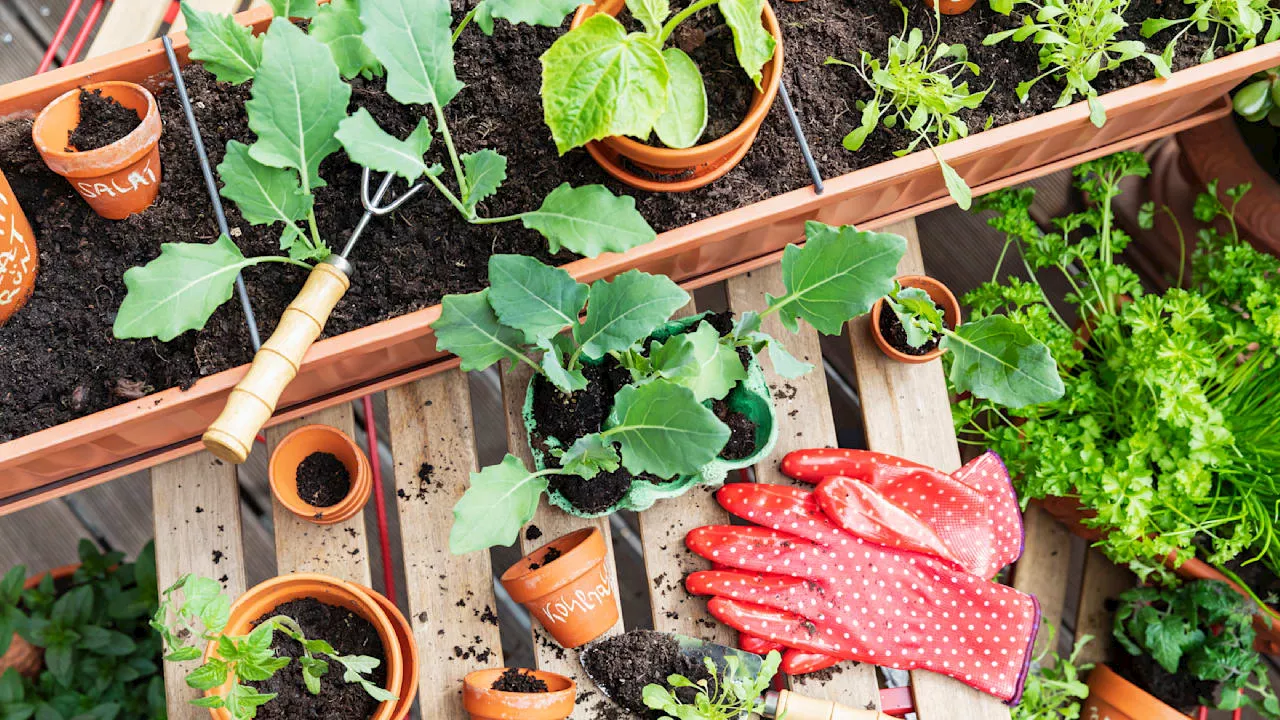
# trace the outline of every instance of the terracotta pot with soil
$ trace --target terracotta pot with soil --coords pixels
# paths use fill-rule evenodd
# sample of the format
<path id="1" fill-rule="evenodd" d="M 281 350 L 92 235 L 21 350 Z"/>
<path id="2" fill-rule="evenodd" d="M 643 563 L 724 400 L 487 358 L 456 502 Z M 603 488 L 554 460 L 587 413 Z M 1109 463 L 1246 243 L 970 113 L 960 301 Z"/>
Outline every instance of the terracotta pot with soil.
<path id="1" fill-rule="evenodd" d="M 33 231 L 4 174 L 0 170 L 0 326 L 25 305 L 34 289 L 39 263 L 39 256 Z"/>
<path id="2" fill-rule="evenodd" d="M 297 658 L 302 655 L 301 645 L 279 631 L 273 634 L 272 649 L 277 657 L 289 657 L 295 660 L 265 681 L 248 683 L 256 692 L 277 693 L 277 697 L 257 710 L 259 719 L 270 720 L 298 717 L 340 717 L 352 720 L 399 720 L 407 716 L 410 703 L 402 702 L 414 689 L 405 694 L 406 682 L 416 686 L 416 676 L 405 678 L 406 668 L 417 663 L 417 646 L 414 642 L 404 643 L 384 609 L 385 601 L 355 584 L 319 574 L 301 573 L 276 577 L 249 590 L 233 604 L 224 635 L 246 636 L 256 625 L 277 615 L 286 615 L 296 622 L 309 638 L 324 638 L 341 655 L 367 655 L 381 661 L 372 674 L 374 684 L 400 696 L 398 701 L 376 702 L 358 683 L 342 683 L 332 672 L 322 683 L 322 692 L 315 696 L 307 690 Z M 230 720 L 229 714 L 221 708 L 209 710 L 214 720 Z M 205 649 L 204 660 L 217 656 L 216 643 L 212 643 Z M 208 691 L 205 695 L 224 694 L 228 688 L 222 687 Z"/>
<path id="3" fill-rule="evenodd" d="M 474 671 L 464 678 L 463 706 L 473 720 L 561 720 L 573 713 L 577 685 L 569 678 L 549 672 L 507 668 Z"/>
<path id="4" fill-rule="evenodd" d="M 30 644 L 15 633 L 12 637 L 9 648 L 0 658 L 0 674 L 11 668 L 27 678 L 36 678 L 43 666 L 43 650 Z M 29 590 L 36 588 L 46 575 L 51 575 L 56 583 L 68 581 L 79 567 L 79 562 L 55 568 L 47 573 L 41 573 L 28 578 L 23 584 L 24 589 Z"/>
<path id="5" fill-rule="evenodd" d="M 361 448 L 341 430 L 326 425 L 308 425 L 293 431 L 282 440 L 273 452 L 269 464 L 269 477 L 273 496 L 287 509 L 300 518 L 319 525 L 328 525 L 343 522 L 360 512 L 368 500 L 372 489 L 372 474 L 369 460 Z"/>
<path id="6" fill-rule="evenodd" d="M 145 87 L 129 82 L 110 81 L 90 84 L 65 93 L 47 105 L 36 118 L 32 131 L 34 143 L 50 169 L 66 178 L 97 213 L 108 219 L 119 220 L 146 209 L 155 201 L 161 183 L 161 167 L 158 143 L 163 128 L 155 97 Z"/>
<path id="7" fill-rule="evenodd" d="M 608 557 L 606 539 L 598 529 L 588 528 L 561 537 L 541 547 L 520 560 L 502 575 L 501 581 L 513 600 L 525 606 L 562 647 L 569 648 L 578 647 L 602 635 L 619 621 L 619 608 L 617 594 L 607 566 Z"/>
<path id="8" fill-rule="evenodd" d="M 1099 665 L 1090 674 L 1087 680 L 1090 692 L 1082 707 L 1081 717 L 1111 720 L 1187 720 L 1188 716 L 1176 710 L 1104 665 Z"/>
<path id="9" fill-rule="evenodd" d="M 897 361 L 910 364 L 925 363 L 941 357 L 943 351 L 939 346 L 940 337 L 936 336 L 919 348 L 914 348 L 907 342 L 905 330 L 895 314 L 887 308 L 887 299 L 881 298 L 872 307 L 869 326 L 875 343 L 885 355 Z M 921 275 L 909 275 L 896 278 L 900 287 L 923 289 L 943 312 L 945 325 L 952 330 L 959 325 L 961 318 L 960 304 L 954 295 L 944 284 L 933 278 Z"/>

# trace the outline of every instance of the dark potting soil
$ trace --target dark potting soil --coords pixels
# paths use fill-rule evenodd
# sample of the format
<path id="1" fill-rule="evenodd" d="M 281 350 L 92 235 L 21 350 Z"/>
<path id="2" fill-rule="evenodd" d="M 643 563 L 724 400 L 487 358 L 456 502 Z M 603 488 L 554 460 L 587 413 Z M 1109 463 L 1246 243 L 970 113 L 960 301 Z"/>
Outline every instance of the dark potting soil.
<path id="1" fill-rule="evenodd" d="M 359 684 L 342 682 L 343 669 L 331 660 L 329 672 L 321 678 L 321 693 L 314 696 L 306 689 L 298 659 L 304 655 L 301 644 L 277 631 L 273 637 L 272 648 L 277 657 L 293 658 L 292 662 L 266 681 L 247 683 L 260 693 L 277 693 L 276 698 L 258 709 L 258 720 L 295 720 L 299 718 L 339 718 L 358 720 L 371 717 L 380 705 Z M 323 603 L 313 598 L 303 598 L 280 605 L 273 611 L 256 620 L 255 625 L 277 615 L 286 615 L 298 623 L 307 639 L 326 639 L 339 655 L 364 655 L 379 659 L 379 665 L 370 674 L 371 682 L 380 687 L 386 687 L 386 654 L 375 627 L 368 621 L 345 609 Z"/>
<path id="2" fill-rule="evenodd" d="M 1239 577 L 1250 590 L 1266 603 L 1270 605 L 1280 605 L 1280 577 L 1270 568 L 1265 560 L 1252 561 L 1253 555 L 1247 550 L 1238 557 L 1225 563 L 1225 568 Z M 1197 556 L 1203 560 L 1212 554 L 1212 544 L 1205 535 L 1197 535 L 1193 542 L 1197 549 Z"/>
<path id="3" fill-rule="evenodd" d="M 546 693 L 550 690 L 545 682 L 535 676 L 528 670 L 515 668 L 510 668 L 503 673 L 498 680 L 493 683 L 492 689 L 503 692 L 530 693 Z"/>
<path id="4" fill-rule="evenodd" d="M 882 311 L 879 318 L 878 327 L 881 334 L 892 347 L 906 354 L 915 356 L 924 355 L 937 348 L 941 336 L 936 334 L 929 340 L 919 347 L 912 347 L 908 342 L 905 329 L 897 315 L 886 306 Z"/>
<path id="5" fill-rule="evenodd" d="M 1112 669 L 1121 676 L 1175 709 L 1188 714 L 1201 704 L 1201 697 L 1211 702 L 1215 699 L 1219 683 L 1201 680 L 1187 675 L 1169 673 L 1147 654 L 1136 656 L 1121 652 L 1111 665 Z"/>
<path id="6" fill-rule="evenodd" d="M 738 460 L 748 457 L 755 452 L 756 447 L 755 438 L 756 424 L 749 419 L 745 414 L 731 409 L 728 403 L 723 400 L 715 400 L 712 406 L 713 411 L 720 420 L 728 426 L 731 432 L 730 437 L 719 457 L 729 460 Z"/>
<path id="7" fill-rule="evenodd" d="M 543 554 L 540 560 L 530 564 L 529 569 L 536 570 L 546 566 L 563 556 L 563 553 L 557 548 L 551 547 Z"/>
<path id="8" fill-rule="evenodd" d="M 0 443 L 126 402 L 118 387 L 137 387 L 147 392 L 190 385 L 200 378 L 250 361 L 251 350 L 243 318 L 235 300 L 222 305 L 204 329 L 168 342 L 115 340 L 110 329 L 124 292 L 123 272 L 157 257 L 162 242 L 209 242 L 216 238 L 215 222 L 179 103 L 170 86 L 156 91 L 165 130 L 160 143 L 164 173 L 159 199 L 149 210 L 118 222 L 97 217 L 62 178 L 47 170 L 32 146 L 29 118 L 0 121 L 0 165 L 36 230 L 42 271 L 29 304 L 0 330 Z M 498 24 L 492 39 L 469 29 L 456 45 L 458 75 L 468 86 L 446 110 L 454 138 L 465 152 L 489 147 L 509 157 L 509 179 L 501 192 L 481 205 L 485 215 L 500 216 L 535 208 L 556 185 L 600 183 L 635 197 L 640 211 L 659 232 L 675 228 L 811 184 L 780 103 L 772 109 L 751 152 L 735 170 L 709 187 L 689 193 L 656 194 L 633 191 L 608 178 L 581 148 L 559 157 L 542 121 L 539 56 L 564 30 Z M 400 211 L 370 224 L 353 256 L 358 276 L 325 329 L 330 337 L 435 304 L 444 294 L 475 291 L 484 285 L 491 253 L 520 253 L 558 264 L 572 259 L 567 252 L 551 257 L 541 236 L 518 225 L 469 225 L 436 193 L 424 193 Z M 853 60 L 861 47 L 882 54 L 889 36 L 901 32 L 901 12 L 890 3 L 810 0 L 774 3 L 786 35 L 784 76 L 818 164 L 828 178 L 887 160 L 910 140 L 902 129 L 876 130 L 858 154 L 844 151 L 840 140 L 858 123 L 854 102 L 872 95 L 852 70 L 822 65 L 830 54 Z M 984 69 L 980 85 L 996 82 L 982 110 L 964 116 L 976 133 L 990 116 L 997 126 L 1050 109 L 1062 86 L 1042 81 L 1025 104 L 1017 102 L 1012 87 L 1036 72 L 1037 50 L 1030 42 L 981 47 L 981 38 L 993 30 L 1015 27 L 1022 19 L 998 16 L 981 3 L 968 13 L 943 19 L 943 40 L 968 44 L 971 59 Z M 191 66 L 183 72 L 212 163 L 221 162 L 227 140 L 253 141 L 243 109 L 250 87 L 219 85 L 199 66 Z M 315 192 L 318 224 L 329 245 L 340 247 L 360 216 L 359 171 L 340 151 L 321 164 L 327 186 Z M 306 279 L 302 271 L 266 263 L 244 273 L 264 337 Z M 351 108 L 366 107 L 388 131 L 404 137 L 417 125 L 423 109 L 398 105 L 382 92 L 383 81 L 355 80 Z M 278 254 L 279 227 L 250 227 L 232 203 L 225 204 L 233 238 L 247 255 Z M 1145 17 L 1186 15 L 1182 3 L 1135 0 L 1127 14 L 1126 39 L 1137 37 L 1137 27 Z M 1097 80 L 1101 92 L 1151 78 L 1150 66 L 1135 60 Z M 1206 44 L 1203 36 L 1186 37 L 1174 62 L 1177 69 L 1192 65 Z M 931 28 L 932 16 L 921 4 L 910 3 L 911 24 Z M 459 18 L 476 0 L 454 0 L 454 15 Z M 443 143 L 434 144 L 431 162 L 442 160 Z M 1157 50 L 1173 31 L 1165 31 L 1151 41 Z"/>
<path id="9" fill-rule="evenodd" d="M 102 148 L 124 138 L 141 124 L 142 119 L 135 111 L 120 104 L 114 98 L 103 96 L 100 89 L 89 91 L 81 89 L 79 94 L 80 112 L 80 120 L 76 128 L 68 134 L 67 152 L 83 152 Z"/>
<path id="10" fill-rule="evenodd" d="M 343 500 L 350 491 L 351 485 L 349 472 L 341 460 L 331 453 L 323 452 L 315 452 L 308 456 L 299 464 L 296 475 L 297 490 L 301 499 L 313 507 L 324 508 L 332 506 Z"/>
<path id="11" fill-rule="evenodd" d="M 668 688 L 667 677 L 673 674 L 682 675 L 695 683 L 710 676 L 704 665 L 682 655 L 676 641 L 671 636 L 648 630 L 635 630 L 599 641 L 590 646 L 590 652 L 583 655 L 583 661 L 592 680 L 618 705 L 642 717 L 651 718 L 664 718 L 663 713 L 647 709 L 642 698 L 643 687 L 650 684 L 658 684 Z M 690 702 L 696 689 L 682 688 L 675 691 L 683 702 Z"/>

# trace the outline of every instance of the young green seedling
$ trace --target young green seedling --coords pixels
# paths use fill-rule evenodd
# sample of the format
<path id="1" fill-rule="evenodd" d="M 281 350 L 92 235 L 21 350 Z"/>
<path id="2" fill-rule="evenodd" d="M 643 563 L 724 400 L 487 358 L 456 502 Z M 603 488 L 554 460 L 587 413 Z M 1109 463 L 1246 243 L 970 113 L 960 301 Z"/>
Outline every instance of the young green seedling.
<path id="1" fill-rule="evenodd" d="M 1153 17 L 1144 20 L 1141 30 L 1143 36 L 1148 38 L 1170 27 L 1183 26 L 1169 42 L 1164 52 L 1165 60 L 1170 60 L 1179 41 L 1191 30 L 1205 34 L 1212 26 L 1213 33 L 1209 45 L 1199 57 L 1201 64 L 1213 60 L 1219 48 L 1232 52 L 1252 48 L 1260 42 L 1272 42 L 1280 37 L 1280 10 L 1267 0 L 1183 0 L 1184 4 L 1194 8 L 1188 17 L 1175 19 Z M 1225 34 L 1226 42 L 1220 43 L 1219 38 Z"/>
<path id="2" fill-rule="evenodd" d="M 1252 80 L 1235 91 L 1232 96 L 1233 108 L 1236 113 L 1250 122 L 1258 122 L 1264 119 L 1274 127 L 1280 127 L 1280 89 L 1280 69 L 1273 68 L 1254 75 Z"/>
<path id="3" fill-rule="evenodd" d="M 621 22 L 606 13 L 597 13 L 557 40 L 541 59 L 543 70 L 542 91 L 545 121 L 561 154 L 594 140 L 625 135 L 647 140 L 653 131 L 661 142 L 671 148 L 690 148 L 700 140 L 708 121 L 707 95 L 701 71 L 687 53 L 677 47 L 666 47 L 677 27 L 703 9 L 716 5 L 733 34 L 737 61 L 758 88 L 762 88 L 764 67 L 774 56 L 776 41 L 762 22 L 763 0 L 696 0 L 672 16 L 669 0 L 627 0 L 626 5 L 632 16 L 643 25 L 643 31 L 628 32 Z"/>
<path id="4" fill-rule="evenodd" d="M 1012 720 L 1078 720 L 1080 716 L 1080 703 L 1089 696 L 1089 687 L 1083 679 L 1095 665 L 1079 661 L 1080 655 L 1093 638 L 1090 634 L 1077 638 L 1070 654 L 1066 657 L 1059 656 L 1055 649 L 1054 626 L 1046 624 L 1048 639 L 1040 644 L 1045 648 L 1033 661 L 1033 669 L 1027 676 L 1021 702 L 1011 710 Z"/>
<path id="5" fill-rule="evenodd" d="M 723 673 L 710 658 L 703 658 L 708 676 L 695 682 L 677 673 L 667 677 L 667 687 L 657 684 L 649 684 L 642 689 L 642 698 L 647 707 L 667 714 L 663 720 L 738 720 L 752 714 L 762 713 L 764 709 L 763 695 L 770 689 L 770 684 L 781 663 L 781 656 L 777 650 L 769 652 L 756 676 L 749 676 L 744 672 L 740 658 L 730 655 L 724 659 L 725 667 Z M 681 701 L 679 689 L 692 689 L 696 691 L 690 702 Z"/>

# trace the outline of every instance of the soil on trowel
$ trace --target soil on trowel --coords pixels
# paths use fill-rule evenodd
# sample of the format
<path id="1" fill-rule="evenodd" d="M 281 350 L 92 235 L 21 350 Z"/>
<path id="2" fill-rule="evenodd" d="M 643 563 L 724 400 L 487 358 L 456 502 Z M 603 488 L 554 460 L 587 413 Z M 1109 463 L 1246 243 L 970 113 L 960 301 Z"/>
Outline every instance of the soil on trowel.
<path id="1" fill-rule="evenodd" d="M 646 708 L 642 698 L 643 688 L 650 684 L 658 684 L 668 688 L 667 677 L 678 673 L 695 683 L 710 678 L 704 664 L 681 655 L 678 644 L 672 636 L 648 630 L 634 630 L 596 642 L 582 656 L 588 674 L 601 690 L 618 705 L 640 717 L 661 719 L 665 714 Z M 675 690 L 682 702 L 690 702 L 697 690 L 689 688 Z"/>
<path id="2" fill-rule="evenodd" d="M 312 506 L 323 508 L 335 505 L 346 497 L 351 488 L 350 475 L 346 467 L 338 457 L 328 452 L 314 452 L 308 456 L 299 464 L 296 476 L 298 493 L 302 500 Z"/>
<path id="3" fill-rule="evenodd" d="M 135 111 L 122 105 L 113 98 L 103 95 L 100 88 L 89 91 L 81 89 L 79 94 L 80 118 L 78 125 L 68 135 L 67 152 L 84 152 L 101 148 L 111 144 L 127 136 L 141 124 L 142 119 Z"/>

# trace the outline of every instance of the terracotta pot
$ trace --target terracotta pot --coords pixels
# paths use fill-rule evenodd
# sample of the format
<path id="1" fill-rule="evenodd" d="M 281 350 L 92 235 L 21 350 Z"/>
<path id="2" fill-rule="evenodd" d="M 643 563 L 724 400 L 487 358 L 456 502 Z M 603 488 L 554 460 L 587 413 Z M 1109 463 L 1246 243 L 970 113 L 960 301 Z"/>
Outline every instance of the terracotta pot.
<path id="1" fill-rule="evenodd" d="M 493 690 L 492 686 L 508 668 L 500 668 L 472 672 L 464 678 L 463 706 L 473 720 L 561 720 L 568 717 L 574 710 L 576 686 L 573 680 L 564 676 L 542 671 L 529 671 L 532 675 L 546 683 L 549 689 L 548 693 L 518 693 Z"/>
<path id="2" fill-rule="evenodd" d="M 520 560 L 502 575 L 501 581 L 513 600 L 523 605 L 564 648 L 576 648 L 601 636 L 618 622 L 619 612 L 617 593 L 610 579 L 607 566 L 607 545 L 599 529 L 589 528 L 565 535 L 541 547 Z M 540 563 L 551 547 L 559 550 L 563 556 L 535 570 L 529 569 L 533 563 Z"/>
<path id="3" fill-rule="evenodd" d="M 406 662 L 394 625 L 383 609 L 383 604 L 361 586 L 321 574 L 299 573 L 274 578 L 251 588 L 234 603 L 224 633 L 233 636 L 246 635 L 254 629 L 256 620 L 269 615 L 279 606 L 290 601 L 309 598 L 348 610 L 371 623 L 376 629 L 386 657 L 386 688 L 393 692 L 403 687 Z M 381 704 L 369 720 L 399 720 L 406 717 L 409 708 L 398 701 L 388 701 Z M 223 709 L 209 709 L 214 720 L 230 720 L 230 715 Z M 205 659 L 217 656 L 216 643 L 210 643 L 203 654 Z M 230 679 L 226 685 L 206 692 L 206 696 L 221 694 L 230 687 Z M 340 681 L 340 675 L 332 673 L 323 681 L 332 682 Z M 411 643 L 407 648 L 416 653 L 416 646 Z"/>
<path id="4" fill-rule="evenodd" d="M 968 11 L 974 4 L 976 0 L 941 0 L 940 12 L 944 15 L 957 15 Z M 925 0 L 927 7 L 934 8 L 934 0 Z"/>
<path id="5" fill-rule="evenodd" d="M 287 509 L 300 518 L 319 525 L 329 525 L 346 521 L 362 510 L 370 497 L 372 486 L 372 474 L 369 460 L 361 448 L 345 433 L 333 427 L 315 424 L 298 428 L 282 439 L 272 453 L 269 463 L 269 480 L 273 496 Z M 309 504 L 300 497 L 297 488 L 297 470 L 302 461 L 312 454 L 318 452 L 333 454 L 342 462 L 350 477 L 350 489 L 344 498 L 333 506 L 319 507 Z"/>
<path id="6" fill-rule="evenodd" d="M 1106 665 L 1099 665 L 1088 675 L 1089 696 L 1083 703 L 1080 717 L 1095 720 L 1187 720 L 1188 716 L 1182 714 L 1112 671 Z"/>
<path id="7" fill-rule="evenodd" d="M 83 152 L 67 151 L 69 135 L 80 123 L 80 88 L 68 91 L 51 102 L 37 116 L 32 129 L 33 139 L 37 149 L 50 169 L 68 179 L 73 187 L 99 215 L 109 219 L 122 219 L 150 207 L 158 193 L 161 180 L 161 169 L 158 142 L 163 128 L 158 107 L 152 94 L 146 88 L 130 82 L 108 81 L 85 85 L 82 89 L 88 91 L 100 90 L 103 95 L 138 113 L 143 120 L 131 133 L 107 146 Z"/>
<path id="8" fill-rule="evenodd" d="M 25 305 L 34 289 L 39 263 L 39 256 L 33 231 L 2 171 L 0 171 L 0 326 Z"/>
<path id="9" fill-rule="evenodd" d="M 9 648 L 0 658 L 0 674 L 11 668 L 17 670 L 19 674 L 29 678 L 35 678 L 43 667 L 43 649 L 32 645 L 15 633 L 12 637 Z M 24 582 L 24 588 L 28 590 L 37 587 L 46 575 L 51 575 L 56 582 L 71 577 L 80 566 L 79 562 L 56 568 L 48 572 L 33 576 Z"/>
<path id="10" fill-rule="evenodd" d="M 895 278 L 903 288 L 916 288 L 923 289 L 943 312 L 944 324 L 953 330 L 961 321 L 961 310 L 959 302 L 951 291 L 941 282 L 931 277 L 920 275 L 908 275 Z M 886 298 L 881 298 L 872 307 L 869 326 L 874 342 L 885 355 L 899 362 L 910 364 L 921 364 L 940 358 L 944 351 L 939 347 L 920 355 L 912 355 L 898 350 L 880 332 L 880 320 L 883 313 L 888 311 Z"/>
<path id="11" fill-rule="evenodd" d="M 374 600 L 386 615 L 392 626 L 399 646 L 403 662 L 402 678 L 399 688 L 393 691 L 398 697 L 391 718 L 396 719 L 407 717 L 417 693 L 421 668 L 419 650 L 410 624 L 398 607 L 388 598 L 368 587 L 357 583 L 352 583 Z"/>
<path id="12" fill-rule="evenodd" d="M 781 83 L 783 60 L 783 34 L 771 5 L 765 0 L 763 7 L 763 20 L 776 42 L 775 55 L 763 69 L 762 90 L 755 91 L 747 116 L 740 125 L 728 134 L 713 141 L 682 149 L 650 146 L 631 138 L 617 136 L 586 144 L 587 151 L 607 173 L 632 187 L 653 192 L 683 192 L 703 187 L 722 177 L 739 164 L 748 152 L 773 104 Z M 598 3 L 582 5 L 576 13 L 571 26 L 575 28 L 600 11 L 614 16 L 624 8 L 625 0 L 602 0 Z M 636 168 L 655 177 L 648 177 L 630 168 Z"/>

